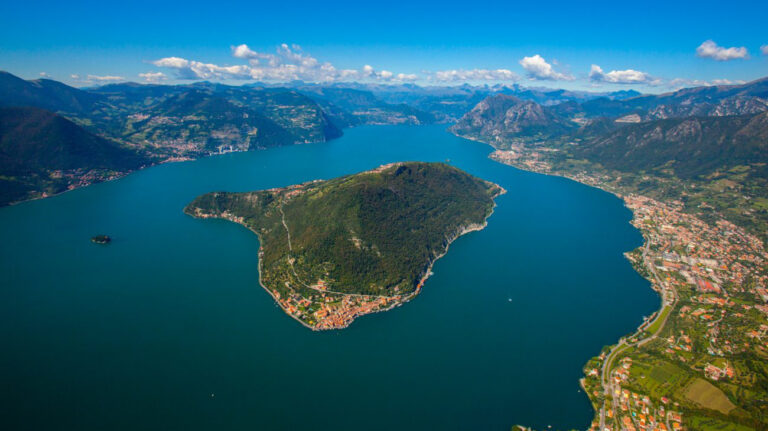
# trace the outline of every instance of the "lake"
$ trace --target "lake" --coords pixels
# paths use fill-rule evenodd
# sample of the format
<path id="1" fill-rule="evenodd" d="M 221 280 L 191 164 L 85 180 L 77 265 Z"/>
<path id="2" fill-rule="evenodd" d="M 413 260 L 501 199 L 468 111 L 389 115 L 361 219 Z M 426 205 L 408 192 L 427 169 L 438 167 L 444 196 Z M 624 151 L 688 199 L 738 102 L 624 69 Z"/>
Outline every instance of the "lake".
<path id="1" fill-rule="evenodd" d="M 152 167 L 115 181 L 93 185 L 57 196 L 0 209 L 0 421 L 5 429 L 162 430 L 218 429 L 445 430 L 508 430 L 511 425 L 586 429 L 594 414 L 578 382 L 584 362 L 635 328 L 659 306 L 659 298 L 622 255 L 643 243 L 640 233 L 629 224 L 631 214 L 615 196 L 565 179 L 521 171 L 487 159 L 491 147 L 447 134 L 445 125 L 427 126 L 368 126 L 345 130 L 345 136 L 332 142 L 225 155 Z M 182 208 L 197 195 L 212 191 L 249 191 L 360 172 L 386 163 L 411 160 L 444 161 L 507 188 L 485 230 L 460 237 L 437 263 L 420 296 L 393 311 L 360 317 L 348 329 L 313 333 L 286 315 L 257 283 L 258 238 L 242 226 L 222 220 L 202 220 L 183 215 Z M 89 237 L 103 233 L 113 237 L 110 245 L 92 245 Z"/>

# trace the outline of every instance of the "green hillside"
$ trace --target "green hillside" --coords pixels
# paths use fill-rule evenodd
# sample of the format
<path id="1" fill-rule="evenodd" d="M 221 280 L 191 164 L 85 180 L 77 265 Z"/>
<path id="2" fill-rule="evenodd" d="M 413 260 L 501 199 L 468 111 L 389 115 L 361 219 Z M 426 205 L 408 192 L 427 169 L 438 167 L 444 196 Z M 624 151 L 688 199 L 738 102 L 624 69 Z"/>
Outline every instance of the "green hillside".
<path id="1" fill-rule="evenodd" d="M 24 108 L 0 108 L 0 205 L 36 196 L 42 193 L 51 194 L 60 192 L 77 183 L 97 181 L 134 170 L 150 162 L 147 158 L 112 141 L 95 136 L 63 117 L 42 109 L 28 107 Z"/>
<path id="2" fill-rule="evenodd" d="M 324 285 L 323 291 L 345 294 L 359 294 L 392 297 L 411 294 L 416 290 L 431 264 L 445 252 L 449 243 L 468 229 L 481 227 L 494 206 L 493 199 L 504 189 L 445 164 L 411 162 L 383 166 L 376 170 L 325 181 L 319 181 L 278 189 L 244 193 L 215 192 L 200 196 L 187 206 L 186 212 L 192 216 L 226 218 L 243 224 L 259 234 L 262 246 L 261 267 L 261 283 L 281 298 L 298 296 L 314 302 L 317 298 L 317 286 Z"/>

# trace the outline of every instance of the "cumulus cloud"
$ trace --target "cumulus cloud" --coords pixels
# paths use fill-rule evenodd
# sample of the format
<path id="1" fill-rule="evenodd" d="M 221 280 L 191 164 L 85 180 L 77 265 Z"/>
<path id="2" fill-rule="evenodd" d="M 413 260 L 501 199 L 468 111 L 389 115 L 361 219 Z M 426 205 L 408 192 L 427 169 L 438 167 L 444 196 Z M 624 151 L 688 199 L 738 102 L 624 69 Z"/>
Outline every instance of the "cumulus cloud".
<path id="1" fill-rule="evenodd" d="M 768 55 L 768 44 L 761 46 L 761 51 L 763 55 Z"/>
<path id="2" fill-rule="evenodd" d="M 88 74 L 86 80 L 89 82 L 100 82 L 98 83 L 111 82 L 123 81 L 127 80 L 124 77 L 118 76 L 107 75 L 103 76 L 96 75 L 92 75 Z"/>
<path id="3" fill-rule="evenodd" d="M 257 58 L 258 53 L 252 50 L 245 44 L 242 44 L 232 48 L 233 53 L 233 57 L 246 59 L 253 58 Z"/>
<path id="4" fill-rule="evenodd" d="M 174 69 L 180 79 L 214 79 L 233 78 L 246 79 L 250 77 L 248 66 L 241 65 L 233 66 L 221 66 L 197 61 L 193 61 L 178 57 L 168 57 L 151 62 L 153 65 L 164 68 Z"/>
<path id="5" fill-rule="evenodd" d="M 493 70 L 487 69 L 472 69 L 468 70 L 458 69 L 435 72 L 431 78 L 435 81 L 442 82 L 456 82 L 479 81 L 500 81 L 513 82 L 519 80 L 519 76 L 515 73 L 507 69 L 497 69 Z"/>
<path id="6" fill-rule="evenodd" d="M 520 65 L 526 70 L 530 79 L 539 80 L 565 80 L 567 81 L 574 80 L 573 76 L 555 71 L 551 64 L 548 63 L 544 58 L 537 54 L 530 57 L 525 57 L 519 61 Z"/>
<path id="7" fill-rule="evenodd" d="M 314 82 L 330 82 L 356 80 L 372 80 L 390 82 L 401 82 L 418 80 L 418 76 L 414 74 L 396 73 L 386 70 L 376 70 L 368 64 L 359 69 L 338 69 L 329 62 L 323 62 L 308 54 L 298 45 L 281 44 L 274 53 L 257 52 L 244 44 L 231 47 L 232 57 L 245 60 L 247 64 L 223 66 L 175 57 L 162 58 L 151 62 L 155 66 L 174 70 L 178 79 L 229 79 L 258 80 L 280 82 L 299 80 Z"/>
<path id="8" fill-rule="evenodd" d="M 46 72 L 40 72 L 39 75 L 42 78 L 49 78 L 52 76 Z"/>
<path id="9" fill-rule="evenodd" d="M 167 76 L 162 72 L 148 72 L 144 73 L 140 73 L 137 75 L 149 83 L 157 83 L 167 79 Z"/>
<path id="10" fill-rule="evenodd" d="M 615 70 L 605 73 L 600 66 L 593 64 L 589 74 L 589 79 L 594 82 L 602 83 L 621 84 L 636 84 L 657 85 L 661 83 L 661 80 L 655 79 L 647 73 L 631 69 L 621 70 Z"/>
<path id="11" fill-rule="evenodd" d="M 737 59 L 745 59 L 749 58 L 748 50 L 744 47 L 734 47 L 726 48 L 718 46 L 713 40 L 707 40 L 698 47 L 696 51 L 697 56 L 704 58 L 710 58 L 719 61 L 727 61 Z"/>

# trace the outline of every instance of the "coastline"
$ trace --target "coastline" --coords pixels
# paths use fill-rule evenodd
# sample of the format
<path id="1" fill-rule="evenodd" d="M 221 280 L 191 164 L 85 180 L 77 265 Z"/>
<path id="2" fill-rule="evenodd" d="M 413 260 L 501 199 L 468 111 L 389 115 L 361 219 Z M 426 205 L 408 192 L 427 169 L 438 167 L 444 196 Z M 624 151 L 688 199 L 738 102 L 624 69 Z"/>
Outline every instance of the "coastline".
<path id="1" fill-rule="evenodd" d="M 493 215 L 496 205 L 495 199 L 508 192 L 499 185 L 492 183 L 497 189 L 497 193 L 491 197 L 492 205 L 490 210 L 481 223 L 474 223 L 459 227 L 452 236 L 447 237 L 444 251 L 429 261 L 425 270 L 421 276 L 415 290 L 406 296 L 388 306 L 364 313 L 355 315 L 351 320 L 340 326 L 326 327 L 319 328 L 308 324 L 295 315 L 289 312 L 280 302 L 271 289 L 262 283 L 262 265 L 263 243 L 261 234 L 244 223 L 228 215 L 190 214 L 184 209 L 186 214 L 196 218 L 202 215 L 206 218 L 215 218 L 229 221 L 242 226 L 255 234 L 259 240 L 258 259 L 257 269 L 258 273 L 258 283 L 272 298 L 276 304 L 282 311 L 305 327 L 313 331 L 321 331 L 338 330 L 347 328 L 358 318 L 363 316 L 391 310 L 408 302 L 418 295 L 429 277 L 433 274 L 432 270 L 436 261 L 445 256 L 449 249 L 451 244 L 459 238 L 469 233 L 483 230 L 488 224 L 488 219 Z M 344 297 L 351 294 L 335 293 Z"/>
<path id="2" fill-rule="evenodd" d="M 454 134 L 456 136 L 489 146 L 494 150 L 486 156 L 495 162 L 528 172 L 567 179 L 599 190 L 610 194 L 620 199 L 624 207 L 631 211 L 632 217 L 629 223 L 641 233 L 643 241 L 639 248 L 646 249 L 650 244 L 648 233 L 641 229 L 638 224 L 634 223 L 638 218 L 636 212 L 628 205 L 626 197 L 616 191 L 580 180 L 574 177 L 550 171 L 545 171 L 529 166 L 502 161 L 497 155 L 500 150 L 493 145 L 474 137 L 466 137 Z M 645 319 L 633 332 L 622 337 L 614 344 L 610 345 L 608 351 L 604 352 L 603 369 L 601 375 L 601 383 L 610 371 L 610 364 L 615 361 L 615 356 L 632 344 L 626 344 L 625 340 L 638 336 L 644 332 L 644 328 L 649 327 L 662 316 L 664 310 L 666 306 L 664 292 L 655 286 L 655 282 L 641 273 L 633 260 L 629 258 L 629 253 L 634 250 L 628 250 L 621 254 L 630 262 L 632 267 L 640 276 L 649 281 L 651 289 L 660 295 L 660 307 L 651 315 L 652 319 Z M 588 398 L 593 409 L 593 417 L 599 417 L 601 430 L 605 428 L 604 421 L 605 404 L 601 410 L 595 403 L 587 390 L 585 376 L 578 381 Z M 658 333 L 667 322 L 668 313 L 657 332 Z M 531 430 L 529 428 L 518 425 L 514 426 L 524 430 Z M 674 303 L 668 306 L 674 307 Z M 608 370 L 604 369 L 607 364 Z"/>
<path id="3" fill-rule="evenodd" d="M 12 206 L 43 199 L 62 195 L 66 193 L 96 184 L 103 183 L 120 179 L 132 174 L 149 168 L 172 163 L 178 163 L 192 161 L 233 153 L 239 153 L 253 151 L 268 150 L 270 147 L 258 147 L 253 149 L 239 150 L 221 153 L 211 153 L 202 155 L 198 157 L 180 156 L 171 156 L 161 159 L 140 167 L 136 169 L 117 173 L 114 177 L 83 182 L 65 190 L 51 194 L 47 194 L 41 192 L 36 196 L 0 204 L 0 208 L 7 206 Z M 323 141 L 309 142 L 297 142 L 289 145 L 305 145 L 323 143 L 328 142 L 328 139 Z"/>
<path id="4" fill-rule="evenodd" d="M 763 286 L 768 285 L 768 253 L 762 240 L 744 227 L 734 224 L 718 212 L 702 219 L 697 211 L 689 211 L 684 201 L 625 186 L 620 182 L 621 176 L 579 165 L 560 164 L 559 159 L 540 149 L 517 145 L 507 149 L 496 149 L 488 155 L 490 159 L 526 171 L 565 178 L 617 196 L 631 213 L 630 224 L 642 234 L 642 245 L 622 253 L 636 271 L 659 296 L 660 305 L 636 327 L 620 337 L 614 344 L 603 347 L 583 364 L 580 385 L 587 395 L 593 410 L 590 431 L 614 431 L 620 429 L 655 429 L 663 431 L 681 431 L 708 421 L 724 425 L 753 427 L 764 422 L 763 414 L 754 404 L 763 397 L 760 366 L 743 360 L 745 354 L 766 360 L 768 351 L 761 342 L 768 332 L 768 292 Z M 691 389 L 706 387 L 710 394 L 706 400 Z M 659 380 L 660 373 L 674 370 L 675 379 Z M 749 387 L 753 392 L 738 390 L 742 387 Z"/>

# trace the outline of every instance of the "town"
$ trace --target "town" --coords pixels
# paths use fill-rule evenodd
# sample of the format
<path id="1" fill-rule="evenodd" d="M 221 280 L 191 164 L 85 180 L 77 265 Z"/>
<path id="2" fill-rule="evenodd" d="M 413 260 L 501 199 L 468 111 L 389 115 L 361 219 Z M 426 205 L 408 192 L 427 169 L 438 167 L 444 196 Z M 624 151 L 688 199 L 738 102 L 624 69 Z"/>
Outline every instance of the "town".
<path id="1" fill-rule="evenodd" d="M 682 202 L 674 200 L 665 203 L 623 190 L 610 181 L 610 176 L 556 170 L 544 151 L 531 151 L 518 147 L 509 151 L 497 150 L 490 156 L 495 160 L 527 170 L 562 176 L 615 193 L 633 213 L 632 224 L 643 233 L 644 246 L 625 254 L 637 271 L 651 282 L 651 287 L 660 294 L 661 309 L 647 318 L 636 332 L 623 338 L 587 363 L 582 385 L 589 395 L 596 413 L 591 429 L 597 431 L 629 430 L 661 431 L 744 425 L 748 428 L 754 424 L 748 417 L 762 417 L 766 412 L 756 405 L 751 412 L 738 407 L 766 397 L 765 390 L 756 383 L 768 358 L 768 256 L 761 240 L 722 218 L 708 224 L 686 210 Z"/>

